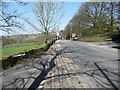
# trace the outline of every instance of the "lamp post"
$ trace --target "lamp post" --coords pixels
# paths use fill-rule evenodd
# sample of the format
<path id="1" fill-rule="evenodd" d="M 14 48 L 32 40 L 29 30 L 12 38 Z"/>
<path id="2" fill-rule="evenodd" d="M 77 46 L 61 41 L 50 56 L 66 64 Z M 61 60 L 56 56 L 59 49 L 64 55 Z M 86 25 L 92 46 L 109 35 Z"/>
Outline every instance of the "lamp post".
<path id="1" fill-rule="evenodd" d="M 71 23 L 71 41 L 72 39 L 72 21 Z"/>
<path id="2" fill-rule="evenodd" d="M 72 22 L 69 23 L 70 27 L 70 40 L 72 40 Z"/>

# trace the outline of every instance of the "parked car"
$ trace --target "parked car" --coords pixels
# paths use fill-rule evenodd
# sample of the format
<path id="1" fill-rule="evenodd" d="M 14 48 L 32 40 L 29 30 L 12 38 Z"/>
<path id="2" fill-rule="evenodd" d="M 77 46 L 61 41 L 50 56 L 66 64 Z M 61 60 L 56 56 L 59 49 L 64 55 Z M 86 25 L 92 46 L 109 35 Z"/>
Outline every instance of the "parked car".
<path id="1" fill-rule="evenodd" d="M 65 38 L 59 38 L 59 40 L 65 40 Z"/>

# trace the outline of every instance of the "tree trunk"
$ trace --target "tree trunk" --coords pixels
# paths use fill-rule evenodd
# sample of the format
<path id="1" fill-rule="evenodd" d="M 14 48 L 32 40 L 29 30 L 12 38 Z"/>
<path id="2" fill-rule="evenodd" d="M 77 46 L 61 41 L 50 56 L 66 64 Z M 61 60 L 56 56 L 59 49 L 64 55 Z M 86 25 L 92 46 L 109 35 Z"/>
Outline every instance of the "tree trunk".
<path id="1" fill-rule="evenodd" d="M 111 29 L 113 26 L 113 11 L 114 7 L 113 4 L 114 6 L 113 2 L 109 3 L 111 4 Z"/>
<path id="2" fill-rule="evenodd" d="M 46 27 L 45 30 L 46 31 L 45 34 L 45 39 L 46 37 L 45 43 L 48 43 L 48 31 Z"/>

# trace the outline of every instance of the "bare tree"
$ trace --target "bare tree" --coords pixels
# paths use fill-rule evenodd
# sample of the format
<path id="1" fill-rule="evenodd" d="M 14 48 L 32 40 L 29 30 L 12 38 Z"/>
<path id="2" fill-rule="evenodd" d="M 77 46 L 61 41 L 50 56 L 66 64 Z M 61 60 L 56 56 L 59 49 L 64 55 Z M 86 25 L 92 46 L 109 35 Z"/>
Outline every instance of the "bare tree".
<path id="1" fill-rule="evenodd" d="M 32 25 L 33 28 L 38 31 L 41 32 L 41 31 L 45 33 L 46 35 L 46 42 L 45 40 L 46 44 L 48 40 L 48 34 L 50 30 L 51 30 L 58 25 L 63 15 L 63 3 L 53 2 L 38 2 L 36 5 L 36 6 L 33 11 L 35 14 L 37 20 L 39 24 L 39 26 L 37 26 L 27 20 L 26 21 L 31 25 Z"/>
<path id="2" fill-rule="evenodd" d="M 23 25 L 20 21 L 17 20 L 22 18 L 21 17 L 23 13 L 19 13 L 18 10 L 9 11 L 8 9 L 9 5 L 8 2 L 4 2 L 0 1 L 0 30 L 8 33 L 13 32 L 15 29 L 16 28 L 24 30 Z M 26 5 L 27 4 L 20 2 L 16 2 L 22 5 Z"/>

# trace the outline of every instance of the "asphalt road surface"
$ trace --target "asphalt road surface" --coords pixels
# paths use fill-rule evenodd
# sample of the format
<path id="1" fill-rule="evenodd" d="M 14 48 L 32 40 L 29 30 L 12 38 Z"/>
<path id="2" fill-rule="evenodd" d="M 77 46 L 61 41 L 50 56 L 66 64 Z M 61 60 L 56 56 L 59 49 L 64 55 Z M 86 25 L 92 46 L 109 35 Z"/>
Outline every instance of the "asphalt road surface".
<path id="1" fill-rule="evenodd" d="M 76 74 L 81 75 L 87 84 L 94 88 L 118 88 L 119 81 L 118 78 L 120 76 L 118 73 L 118 65 L 119 61 L 118 56 L 118 50 L 110 47 L 109 46 L 101 45 L 100 43 L 82 42 L 73 41 L 65 40 L 59 40 L 61 41 L 57 41 L 57 45 L 59 45 L 62 50 L 63 48 L 63 52 L 67 57 L 68 59 L 73 60 L 73 62 L 72 64 L 77 66 L 77 68 L 75 70 Z M 47 58 L 43 59 L 45 58 L 39 59 L 41 58 L 32 61 L 28 63 L 25 63 L 23 64 L 7 70 L 1 73 L 0 74 L 1 75 L 2 75 L 1 81 L 2 79 L 2 87 L 5 88 L 13 88 L 20 87 L 20 85 L 25 88 L 29 88 L 31 83 L 34 81 L 35 77 L 39 75 L 40 74 L 43 67 L 39 65 L 43 61 L 45 64 L 48 57 L 49 58 L 49 55 Z M 21 81 L 23 82 L 18 82 Z"/>
<path id="2" fill-rule="evenodd" d="M 100 87 L 107 88 L 117 88 L 119 83 L 118 73 L 118 61 L 119 63 L 118 54 L 118 50 L 111 47 L 111 45 L 106 45 L 102 43 L 96 42 L 85 42 L 69 41 L 63 40 L 59 42 L 61 48 L 65 48 L 64 53 L 65 54 L 66 54 L 68 58 L 74 61 L 73 65 L 74 64 L 78 66 L 78 69 L 76 69 L 76 73 L 77 73 L 83 76 L 84 80 L 86 80 L 87 83 L 93 87 L 95 87 L 102 88 Z"/>

